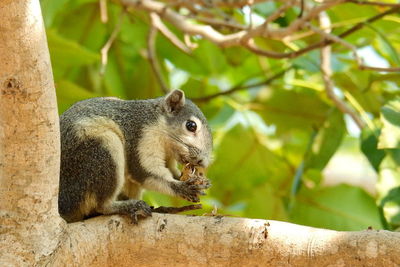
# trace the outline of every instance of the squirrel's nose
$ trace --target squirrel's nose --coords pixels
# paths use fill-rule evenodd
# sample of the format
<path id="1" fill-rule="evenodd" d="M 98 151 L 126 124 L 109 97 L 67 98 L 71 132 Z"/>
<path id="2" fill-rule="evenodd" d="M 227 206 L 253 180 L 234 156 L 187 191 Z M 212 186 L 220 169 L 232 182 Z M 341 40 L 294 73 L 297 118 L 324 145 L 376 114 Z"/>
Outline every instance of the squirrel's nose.
<path id="1" fill-rule="evenodd" d="M 204 159 L 201 159 L 197 161 L 197 165 L 198 165 L 205 168 L 208 167 L 209 163 L 209 160 L 206 158 L 202 158 Z"/>

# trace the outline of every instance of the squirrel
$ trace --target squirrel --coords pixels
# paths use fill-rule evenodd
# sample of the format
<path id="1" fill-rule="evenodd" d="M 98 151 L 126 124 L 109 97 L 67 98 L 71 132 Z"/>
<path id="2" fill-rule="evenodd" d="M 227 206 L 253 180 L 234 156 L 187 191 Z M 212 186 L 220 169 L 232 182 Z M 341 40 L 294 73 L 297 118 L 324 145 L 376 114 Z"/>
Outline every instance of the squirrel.
<path id="1" fill-rule="evenodd" d="M 125 214 L 130 216 L 136 224 L 139 217 L 151 217 L 151 207 L 140 198 L 144 188 L 179 197 L 192 202 L 199 202 L 199 195 L 205 195 L 203 191 L 211 186 L 209 182 L 198 184 L 192 180 L 180 181 L 181 172 L 177 167 L 177 163 L 205 167 L 209 166 L 212 149 L 212 137 L 210 128 L 204 115 L 193 102 L 185 98 L 184 91 L 174 90 L 163 97 L 145 100 L 123 100 L 111 97 L 100 97 L 87 99 L 74 104 L 60 116 L 61 146 L 61 157 L 59 195 L 58 203 L 60 215 L 68 222 L 75 222 L 100 214 Z"/>

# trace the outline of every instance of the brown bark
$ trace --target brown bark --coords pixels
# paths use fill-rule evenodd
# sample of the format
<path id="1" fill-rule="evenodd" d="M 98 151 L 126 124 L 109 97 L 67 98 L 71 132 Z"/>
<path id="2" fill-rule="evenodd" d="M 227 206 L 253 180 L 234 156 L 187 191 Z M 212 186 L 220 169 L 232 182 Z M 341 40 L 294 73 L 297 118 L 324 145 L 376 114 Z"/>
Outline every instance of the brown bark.
<path id="1" fill-rule="evenodd" d="M 25 262 L 35 262 L 52 252 L 57 243 L 53 236 L 61 229 L 59 225 L 61 221 L 58 216 L 56 201 L 59 167 L 59 131 L 57 110 L 54 86 L 46 38 L 40 10 L 39 1 L 13 0 L 1 0 L 0 5 L 0 154 L 0 232 L 1 236 L 0 243 L 1 258 L 0 262 L 6 266 L 20 266 Z"/>
<path id="2" fill-rule="evenodd" d="M 59 217 L 57 211 L 57 191 L 59 167 L 59 134 L 57 110 L 50 62 L 38 0 L 0 0 L 0 170 L 0 266 L 150 266 L 171 265 L 186 266 L 190 265 L 279 266 L 326 266 L 395 266 L 400 264 L 400 234 L 383 231 L 339 232 L 300 226 L 281 222 L 221 217 L 201 217 L 154 214 L 152 218 L 141 221 L 138 226 L 131 224 L 129 218 L 117 216 L 99 217 L 83 222 L 66 225 Z"/>

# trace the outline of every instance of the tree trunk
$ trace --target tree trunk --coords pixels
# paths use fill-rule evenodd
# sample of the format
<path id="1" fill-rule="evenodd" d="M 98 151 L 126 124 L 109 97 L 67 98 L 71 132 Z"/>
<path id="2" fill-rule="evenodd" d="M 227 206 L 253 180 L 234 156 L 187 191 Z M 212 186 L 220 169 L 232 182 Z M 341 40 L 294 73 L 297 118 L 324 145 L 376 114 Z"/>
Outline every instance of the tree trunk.
<path id="1" fill-rule="evenodd" d="M 279 266 L 319 266 L 323 265 L 342 266 L 395 266 L 400 264 L 400 233 L 370 230 L 358 232 L 340 232 L 318 229 L 279 222 L 239 218 L 166 215 L 154 214 L 152 218 L 141 221 L 138 226 L 130 224 L 128 218 L 117 216 L 103 216 L 82 222 L 66 225 L 57 213 L 57 192 L 60 154 L 58 120 L 55 93 L 46 39 L 38 0 L 0 0 L 0 188 L 0 266 L 130 266 L 145 265 L 150 266 L 171 265 L 186 266 L 190 265 Z"/>
<path id="2" fill-rule="evenodd" d="M 59 126 L 53 78 L 45 33 L 38 0 L 1 0 L 0 5 L 0 157 L 0 227 L 1 235 L 0 244 L 1 258 L 0 262 L 6 266 L 20 266 L 25 262 L 36 262 L 53 251 L 58 241 L 54 238 L 61 229 L 60 225 L 61 221 L 57 212 L 57 191 L 59 168 Z"/>

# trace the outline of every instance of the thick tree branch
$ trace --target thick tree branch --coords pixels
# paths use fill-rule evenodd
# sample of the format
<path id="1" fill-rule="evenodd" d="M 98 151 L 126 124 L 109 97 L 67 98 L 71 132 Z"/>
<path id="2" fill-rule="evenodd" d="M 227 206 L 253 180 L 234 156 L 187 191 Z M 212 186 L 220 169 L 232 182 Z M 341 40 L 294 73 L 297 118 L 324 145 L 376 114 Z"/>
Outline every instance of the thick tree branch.
<path id="1" fill-rule="evenodd" d="M 39 0 L 0 1 L 0 16 L 1 20 L 0 33 L 0 97 L 0 266 L 27 266 L 48 255 L 49 251 L 53 251 L 58 242 L 57 236 L 61 229 L 62 222 L 57 210 L 57 196 L 60 156 L 59 126 L 55 91 L 50 59 L 44 27 L 41 14 Z"/>
<path id="2" fill-rule="evenodd" d="M 387 231 L 366 230 L 358 232 L 339 232 L 302 226 L 283 222 L 252 219 L 215 216 L 198 216 L 164 215 L 154 214 L 153 217 L 140 221 L 138 226 L 131 224 L 129 219 L 117 216 L 94 218 L 86 221 L 68 225 L 63 241 L 57 251 L 48 262 L 51 266 L 325 266 L 336 263 L 345 266 L 357 266 L 361 263 L 365 266 L 395 266 L 400 264 L 400 255 L 398 248 L 400 241 L 400 234 Z"/>

